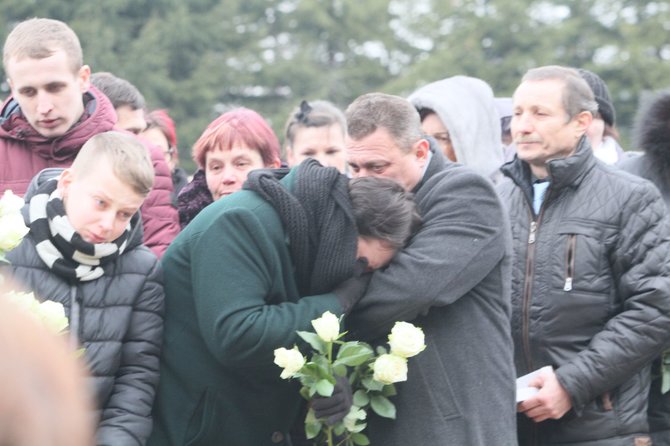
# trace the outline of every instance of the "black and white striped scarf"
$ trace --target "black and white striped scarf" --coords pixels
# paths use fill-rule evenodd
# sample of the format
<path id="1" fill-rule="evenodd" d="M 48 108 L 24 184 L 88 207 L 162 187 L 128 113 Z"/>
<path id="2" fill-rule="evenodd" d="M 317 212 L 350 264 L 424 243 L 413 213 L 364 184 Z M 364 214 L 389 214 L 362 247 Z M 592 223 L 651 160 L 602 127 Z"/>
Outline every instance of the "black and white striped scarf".
<path id="1" fill-rule="evenodd" d="M 96 244 L 87 242 L 75 231 L 66 215 L 63 201 L 60 192 L 57 188 L 57 181 L 53 179 L 42 184 L 30 199 L 28 212 L 30 232 L 36 243 L 36 250 L 41 259 L 55 274 L 72 281 L 89 281 L 97 279 L 104 274 L 104 265 L 112 261 L 123 252 L 126 247 L 131 228 L 130 222 L 122 235 L 112 242 Z"/>

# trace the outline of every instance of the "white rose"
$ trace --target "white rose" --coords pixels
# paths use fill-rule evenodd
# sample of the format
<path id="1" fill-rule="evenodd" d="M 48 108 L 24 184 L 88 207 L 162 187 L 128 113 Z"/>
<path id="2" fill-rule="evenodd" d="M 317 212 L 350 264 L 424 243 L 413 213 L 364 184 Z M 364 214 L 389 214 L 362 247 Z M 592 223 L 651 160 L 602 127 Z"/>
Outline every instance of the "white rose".
<path id="1" fill-rule="evenodd" d="M 23 199 L 15 194 L 10 190 L 5 190 L 4 194 L 0 200 L 0 216 L 20 213 L 21 208 L 23 207 L 25 203 Z"/>
<path id="2" fill-rule="evenodd" d="M 18 308 L 36 315 L 39 310 L 39 301 L 35 298 L 33 293 L 17 292 L 13 290 L 5 293 L 4 298 L 15 304 Z"/>
<path id="3" fill-rule="evenodd" d="M 325 342 L 331 342 L 337 339 L 339 335 L 339 319 L 333 313 L 326 311 L 319 319 L 312 320 L 312 324 L 318 336 Z"/>
<path id="4" fill-rule="evenodd" d="M 16 247 L 21 241 L 23 237 L 27 234 L 29 230 L 24 223 L 24 220 L 21 214 L 8 214 L 0 217 L 0 251 L 9 251 Z"/>
<path id="5" fill-rule="evenodd" d="M 365 424 L 356 425 L 357 421 L 366 419 L 366 411 L 354 405 L 352 405 L 348 414 L 344 417 L 342 421 L 346 429 L 350 432 L 360 432 L 365 428 Z"/>
<path id="6" fill-rule="evenodd" d="M 393 354 L 383 354 L 375 360 L 373 368 L 374 370 L 373 379 L 384 384 L 390 384 L 407 380 L 407 359 Z"/>
<path id="7" fill-rule="evenodd" d="M 408 358 L 416 355 L 423 351 L 426 347 L 424 334 L 421 328 L 416 327 L 410 323 L 404 322 L 396 322 L 388 338 L 390 347 L 392 353 L 401 357 Z"/>
<path id="8" fill-rule="evenodd" d="M 59 333 L 68 327 L 68 319 L 66 316 L 63 304 L 48 300 L 43 302 L 39 306 L 38 316 L 46 328 L 53 333 Z"/>
<path id="9" fill-rule="evenodd" d="M 298 349 L 295 346 L 293 349 L 289 350 L 285 348 L 279 348 L 274 351 L 274 363 L 284 369 L 280 376 L 283 379 L 287 379 L 293 376 L 302 368 L 306 361 Z"/>

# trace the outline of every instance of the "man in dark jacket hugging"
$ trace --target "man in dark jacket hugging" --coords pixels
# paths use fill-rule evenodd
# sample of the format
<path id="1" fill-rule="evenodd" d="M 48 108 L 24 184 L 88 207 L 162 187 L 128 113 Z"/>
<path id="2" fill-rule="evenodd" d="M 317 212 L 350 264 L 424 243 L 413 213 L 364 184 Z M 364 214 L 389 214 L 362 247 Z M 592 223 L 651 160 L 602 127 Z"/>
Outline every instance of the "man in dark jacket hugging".
<path id="1" fill-rule="evenodd" d="M 665 206 L 658 192 L 651 183 L 610 168 L 595 158 L 585 133 L 598 107 L 591 89 L 574 69 L 550 65 L 528 71 L 514 94 L 512 133 L 517 149 L 517 158 L 501 168 L 509 180 L 499 186 L 499 192 L 509 211 L 513 235 L 515 259 L 512 282 L 513 332 L 517 373 L 523 375 L 545 366 L 552 366 L 529 383 L 540 391 L 518 404 L 518 432 L 520 445 L 648 445 L 647 403 L 650 378 L 650 363 L 668 341 L 670 321 L 670 245 Z"/>

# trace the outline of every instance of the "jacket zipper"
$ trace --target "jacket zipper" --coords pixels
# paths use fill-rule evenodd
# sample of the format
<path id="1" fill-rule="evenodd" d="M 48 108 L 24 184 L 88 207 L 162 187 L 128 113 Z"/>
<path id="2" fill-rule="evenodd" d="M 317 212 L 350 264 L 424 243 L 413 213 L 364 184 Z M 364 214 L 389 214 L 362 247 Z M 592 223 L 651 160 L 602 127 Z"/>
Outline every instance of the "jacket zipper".
<path id="1" fill-rule="evenodd" d="M 524 288 L 522 314 L 522 329 L 523 345 L 526 362 L 529 372 L 534 370 L 533 363 L 531 359 L 531 353 L 529 335 L 530 311 L 530 307 L 532 291 L 532 285 L 534 274 L 534 266 L 535 244 L 537 233 L 537 229 L 538 225 L 537 220 L 531 220 L 530 224 L 528 242 L 526 261 L 525 284 Z"/>
<path id="2" fill-rule="evenodd" d="M 537 216 L 534 216 L 532 202 L 527 202 L 530 218 L 527 253 L 526 258 L 525 281 L 523 296 L 522 319 L 522 336 L 523 348 L 528 372 L 532 372 L 535 368 L 532 359 L 530 343 L 530 309 L 532 293 L 532 285 L 534 278 L 535 248 L 535 244 L 541 220 L 552 189 L 550 184 L 546 191 L 544 198 Z"/>
<path id="3" fill-rule="evenodd" d="M 570 234 L 568 237 L 568 246 L 566 258 L 566 278 L 563 290 L 567 292 L 572 290 L 574 274 L 575 261 L 576 239 L 576 234 Z"/>
<path id="4" fill-rule="evenodd" d="M 75 352 L 79 347 L 80 313 L 80 303 L 77 298 L 77 285 L 70 285 L 70 316 L 69 321 L 70 345 Z"/>

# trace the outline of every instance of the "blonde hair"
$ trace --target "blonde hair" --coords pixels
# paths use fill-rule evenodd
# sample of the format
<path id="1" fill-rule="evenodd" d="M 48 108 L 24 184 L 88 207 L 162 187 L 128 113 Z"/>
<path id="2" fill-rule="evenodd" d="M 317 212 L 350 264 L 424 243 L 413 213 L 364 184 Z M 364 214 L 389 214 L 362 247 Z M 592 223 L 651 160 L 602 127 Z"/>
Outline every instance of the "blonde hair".
<path id="1" fill-rule="evenodd" d="M 0 404 L 0 445 L 29 446 L 40 444 L 47 444 L 55 446 L 89 446 L 94 444 L 95 421 L 92 396 L 85 378 L 85 368 L 67 344 L 66 337 L 55 335 L 49 331 L 34 317 L 5 296 L 8 287 L 6 282 L 4 287 L 0 286 Z"/>
<path id="2" fill-rule="evenodd" d="M 154 169 L 147 148 L 133 135 L 115 131 L 108 131 L 94 136 L 85 143 L 71 166 L 71 170 L 76 174 L 84 174 L 100 163 L 107 163 L 112 169 L 115 176 L 130 187 L 133 191 L 145 198 L 152 189 L 154 178 Z"/>
<path id="3" fill-rule="evenodd" d="M 32 18 L 19 23 L 10 33 L 5 42 L 3 50 L 3 63 L 6 74 L 10 58 L 15 58 L 19 59 L 23 58 L 42 59 L 49 57 L 59 50 L 63 51 L 66 55 L 73 73 L 77 73 L 83 64 L 83 55 L 80 42 L 73 30 L 61 21 L 43 18 Z"/>

